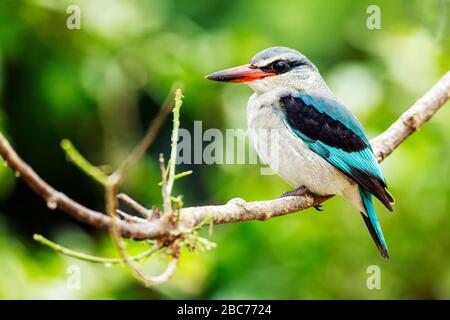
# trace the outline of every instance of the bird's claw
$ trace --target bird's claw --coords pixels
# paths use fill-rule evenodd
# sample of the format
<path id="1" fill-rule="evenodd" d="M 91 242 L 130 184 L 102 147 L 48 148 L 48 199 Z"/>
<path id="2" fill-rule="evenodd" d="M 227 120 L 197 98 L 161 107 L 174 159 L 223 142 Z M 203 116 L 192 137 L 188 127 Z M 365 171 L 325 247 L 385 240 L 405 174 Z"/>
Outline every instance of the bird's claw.
<path id="1" fill-rule="evenodd" d="M 319 204 L 319 205 L 314 206 L 315 209 L 320 212 L 325 211 L 322 209 L 322 205 Z"/>
<path id="2" fill-rule="evenodd" d="M 297 188 L 297 189 L 283 193 L 280 197 L 281 198 L 287 197 L 290 196 L 303 196 L 310 192 L 308 188 L 305 186 L 301 186 Z M 324 211 L 321 204 L 314 206 L 315 209 L 320 212 Z"/>

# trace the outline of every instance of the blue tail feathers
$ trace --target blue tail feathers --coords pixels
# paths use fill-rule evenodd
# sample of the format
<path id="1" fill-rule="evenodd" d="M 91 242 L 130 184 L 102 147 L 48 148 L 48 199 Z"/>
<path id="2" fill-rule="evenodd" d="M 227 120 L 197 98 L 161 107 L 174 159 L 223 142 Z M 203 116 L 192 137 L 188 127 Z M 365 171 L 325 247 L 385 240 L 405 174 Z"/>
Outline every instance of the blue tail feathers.
<path id="1" fill-rule="evenodd" d="M 377 217 L 374 208 L 372 200 L 372 194 L 367 191 L 361 186 L 359 188 L 360 194 L 367 212 L 367 216 L 363 213 L 361 213 L 362 217 L 375 243 L 381 254 L 384 258 L 388 259 L 389 257 L 387 246 Z"/>

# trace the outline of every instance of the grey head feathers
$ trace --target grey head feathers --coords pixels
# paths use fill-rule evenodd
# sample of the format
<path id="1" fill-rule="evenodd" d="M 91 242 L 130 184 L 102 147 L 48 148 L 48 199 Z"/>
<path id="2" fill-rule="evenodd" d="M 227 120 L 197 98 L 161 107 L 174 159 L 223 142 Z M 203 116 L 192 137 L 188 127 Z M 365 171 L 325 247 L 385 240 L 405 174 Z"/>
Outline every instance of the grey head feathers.
<path id="1" fill-rule="evenodd" d="M 296 50 L 286 47 L 271 47 L 260 52 L 255 55 L 249 62 L 250 65 L 260 68 L 265 67 L 276 61 L 285 61 L 293 63 L 297 63 L 299 65 L 305 65 L 311 67 L 315 66 L 302 54 Z"/>
<path id="2" fill-rule="evenodd" d="M 302 91 L 306 89 L 318 87 L 321 89 L 326 87 L 317 67 L 305 56 L 296 50 L 285 47 L 271 47 L 260 52 L 253 57 L 249 62 L 250 66 L 271 72 L 275 72 L 276 75 L 259 80 L 246 83 L 256 92 L 260 94 L 271 91 L 277 95 L 283 94 L 287 90 Z M 288 66 L 280 72 L 277 72 L 276 68 L 280 63 Z"/>

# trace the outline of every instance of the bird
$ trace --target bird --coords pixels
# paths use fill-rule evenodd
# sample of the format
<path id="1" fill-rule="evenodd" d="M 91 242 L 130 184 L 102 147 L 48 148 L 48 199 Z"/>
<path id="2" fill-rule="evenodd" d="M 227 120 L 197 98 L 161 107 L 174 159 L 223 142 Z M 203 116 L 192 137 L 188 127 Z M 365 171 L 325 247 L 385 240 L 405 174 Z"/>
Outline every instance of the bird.
<path id="1" fill-rule="evenodd" d="M 339 195 L 347 199 L 360 213 L 382 257 L 388 260 L 389 256 L 388 248 L 373 203 L 373 195 L 390 211 L 393 211 L 394 198 L 387 189 L 387 184 L 363 127 L 356 117 L 336 96 L 328 86 L 315 65 L 304 55 L 298 51 L 287 47 L 270 47 L 256 54 L 247 64 L 209 74 L 205 78 L 216 81 L 247 84 L 254 92 L 248 100 L 247 109 L 247 121 L 251 139 L 260 158 L 266 163 L 284 180 L 295 189 L 282 196 L 300 196 L 308 192 L 320 196 Z"/>

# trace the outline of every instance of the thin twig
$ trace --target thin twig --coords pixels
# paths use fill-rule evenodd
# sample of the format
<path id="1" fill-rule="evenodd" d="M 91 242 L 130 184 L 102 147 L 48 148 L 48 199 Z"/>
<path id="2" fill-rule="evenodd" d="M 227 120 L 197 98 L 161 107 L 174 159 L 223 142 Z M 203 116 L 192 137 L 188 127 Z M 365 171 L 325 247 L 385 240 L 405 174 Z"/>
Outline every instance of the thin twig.
<path id="1" fill-rule="evenodd" d="M 175 104 L 173 110 L 173 127 L 171 139 L 171 152 L 169 164 L 168 168 L 167 191 L 169 198 L 171 195 L 174 183 L 176 158 L 178 138 L 178 134 L 180 123 L 180 110 L 182 103 L 182 99 L 183 97 L 180 89 L 178 89 L 175 94 Z"/>
<path id="2" fill-rule="evenodd" d="M 118 264 L 124 263 L 124 260 L 120 258 L 112 258 L 100 257 L 87 254 L 76 251 L 62 246 L 48 239 L 41 235 L 36 234 L 33 235 L 33 239 L 41 244 L 49 247 L 57 252 L 70 257 L 89 262 L 94 263 L 99 263 L 107 265 Z M 130 259 L 136 261 L 140 261 L 162 248 L 156 244 L 153 247 L 143 252 L 136 255 L 130 256 Z"/>
<path id="3" fill-rule="evenodd" d="M 123 211 L 119 209 L 116 209 L 116 213 L 121 217 L 127 221 L 129 222 L 138 223 L 144 223 L 148 220 L 144 219 L 140 218 L 141 217 L 134 216 Z"/>
<path id="4" fill-rule="evenodd" d="M 75 147 L 72 142 L 67 139 L 63 139 L 61 142 L 61 147 L 64 151 L 68 159 L 72 162 L 87 175 L 102 185 L 105 185 L 107 181 L 107 175 L 97 167 L 92 165 L 89 161 L 84 158 L 81 154 Z"/>
<path id="5" fill-rule="evenodd" d="M 186 170 L 188 171 L 184 171 L 175 175 L 174 177 L 174 181 L 178 180 L 179 179 L 183 178 L 192 174 L 194 172 L 191 170 Z M 157 185 L 162 186 L 162 181 Z"/>
<path id="6" fill-rule="evenodd" d="M 157 276 L 152 276 L 150 280 L 150 284 L 160 284 L 165 282 L 171 278 L 175 271 L 179 261 L 180 255 L 180 249 L 178 245 L 177 246 L 173 248 L 173 251 L 171 259 L 168 265 L 164 271 L 159 275 Z"/>
<path id="7" fill-rule="evenodd" d="M 168 195 L 167 182 L 167 170 L 165 166 L 165 163 L 163 154 L 160 154 L 159 159 L 160 168 L 162 177 L 161 188 L 163 203 L 163 210 L 166 215 L 171 211 L 171 199 L 169 193 Z"/>
<path id="8" fill-rule="evenodd" d="M 153 219 L 152 211 L 146 208 L 135 200 L 128 196 L 128 195 L 124 193 L 120 193 L 117 195 L 117 199 L 122 202 L 129 207 L 134 210 L 146 219 L 149 220 Z"/>
<path id="9" fill-rule="evenodd" d="M 172 109 L 174 105 L 174 94 L 171 93 L 164 102 L 157 115 L 154 119 L 151 124 L 148 128 L 147 132 L 144 137 L 141 141 L 134 149 L 128 157 L 119 167 L 116 172 L 121 179 L 126 173 L 145 153 L 148 148 L 152 145 L 159 133 L 164 123 L 164 121 Z M 177 83 L 171 91 L 175 93 L 175 95 L 180 91 L 179 85 Z"/>

